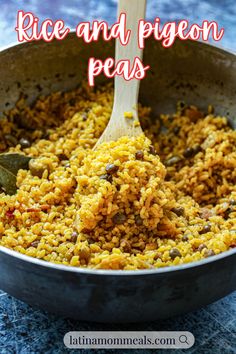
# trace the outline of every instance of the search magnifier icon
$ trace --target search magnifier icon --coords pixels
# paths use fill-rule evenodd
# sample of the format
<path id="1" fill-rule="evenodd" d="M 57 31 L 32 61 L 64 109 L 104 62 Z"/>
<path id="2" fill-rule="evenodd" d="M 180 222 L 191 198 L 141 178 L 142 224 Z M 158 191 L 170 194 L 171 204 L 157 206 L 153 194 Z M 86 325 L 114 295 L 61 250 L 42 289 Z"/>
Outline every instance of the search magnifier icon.
<path id="1" fill-rule="evenodd" d="M 189 345 L 187 336 L 185 335 L 180 335 L 179 340 L 180 343 Z"/>

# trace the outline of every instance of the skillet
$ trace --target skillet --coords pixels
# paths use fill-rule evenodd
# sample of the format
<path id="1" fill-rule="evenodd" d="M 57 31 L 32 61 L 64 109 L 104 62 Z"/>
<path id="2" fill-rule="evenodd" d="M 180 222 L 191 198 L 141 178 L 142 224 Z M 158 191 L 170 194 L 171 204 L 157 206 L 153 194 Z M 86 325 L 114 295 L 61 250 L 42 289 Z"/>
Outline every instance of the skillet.
<path id="1" fill-rule="evenodd" d="M 236 289 L 236 249 L 193 263 L 159 269 L 132 271 L 93 270 L 57 265 L 23 255 L 0 246 L 0 288 L 19 299 L 35 307 L 67 317 L 96 322 L 139 322 L 166 318 L 191 311 L 217 300 Z M 160 43 L 150 39 L 146 41 L 144 63 L 152 66 L 146 77 L 141 83 L 140 100 L 143 104 L 151 106 L 154 114 L 175 112 L 176 101 L 183 100 L 189 104 L 194 104 L 206 112 L 208 104 L 213 104 L 217 113 L 226 116 L 234 129 L 236 124 L 236 55 L 208 44 L 197 42 L 177 40 L 171 48 L 163 49 Z M 23 43 L 3 49 L 0 53 L 0 112 L 13 107 L 21 92 L 28 94 L 28 103 L 32 102 L 40 93 L 45 95 L 58 90 L 66 91 L 75 88 L 87 75 L 87 65 L 89 56 L 104 59 L 114 54 L 114 43 L 104 43 L 100 41 L 86 45 L 72 33 L 62 41 Z M 106 78 L 101 76 L 97 79 L 96 84 L 104 82 Z"/>

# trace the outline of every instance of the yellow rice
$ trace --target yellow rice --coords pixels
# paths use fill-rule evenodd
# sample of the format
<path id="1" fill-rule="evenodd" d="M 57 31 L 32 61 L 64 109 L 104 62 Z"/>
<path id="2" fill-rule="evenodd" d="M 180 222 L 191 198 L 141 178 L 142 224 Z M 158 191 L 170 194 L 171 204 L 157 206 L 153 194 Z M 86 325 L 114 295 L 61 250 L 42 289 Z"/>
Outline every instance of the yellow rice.
<path id="1" fill-rule="evenodd" d="M 45 168 L 41 177 L 33 176 L 30 170 L 19 170 L 17 177 L 18 194 L 10 196 L 0 192 L 0 244 L 27 255 L 52 262 L 79 267 L 132 270 L 181 264 L 195 261 L 228 250 L 236 245 L 236 132 L 229 127 L 226 118 L 213 115 L 210 108 L 208 113 L 203 114 L 194 107 L 179 106 L 177 112 L 171 116 L 163 114 L 159 120 L 151 121 L 149 108 L 139 107 L 139 115 L 145 135 L 131 139 L 123 137 L 117 141 L 101 145 L 97 151 L 91 150 L 107 125 L 111 112 L 113 100 L 113 89 L 108 85 L 93 91 L 84 86 L 67 93 L 54 93 L 47 97 L 40 97 L 31 108 L 27 106 L 23 96 L 14 109 L 7 113 L 0 122 L 0 152 L 19 152 L 30 156 Z M 9 148 L 4 138 L 8 133 L 19 140 L 23 135 L 32 139 L 31 147 L 23 149 L 19 144 Z M 119 168 L 109 181 L 104 177 L 107 164 L 113 164 Z M 136 153 L 142 151 L 142 159 L 137 158 Z M 116 224 L 117 215 L 122 219 Z"/>

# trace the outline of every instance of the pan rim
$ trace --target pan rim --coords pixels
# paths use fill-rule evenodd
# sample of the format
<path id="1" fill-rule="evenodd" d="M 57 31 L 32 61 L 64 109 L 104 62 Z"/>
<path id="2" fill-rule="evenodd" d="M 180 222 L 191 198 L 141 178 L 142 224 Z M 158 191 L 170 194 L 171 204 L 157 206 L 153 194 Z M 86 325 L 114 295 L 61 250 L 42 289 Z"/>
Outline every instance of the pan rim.
<path id="1" fill-rule="evenodd" d="M 236 254 L 236 249 L 232 249 L 210 257 L 196 261 L 179 265 L 161 267 L 161 268 L 150 269 L 130 270 L 115 270 L 97 269 L 89 268 L 75 267 L 68 265 L 58 264 L 36 258 L 29 256 L 7 248 L 3 246 L 0 246 L 0 258 L 2 253 L 8 256 L 23 262 L 31 264 L 45 268 L 49 268 L 58 271 L 70 272 L 80 274 L 88 275 L 111 276 L 138 275 L 156 275 L 161 274 L 178 272 L 190 269 L 208 265 L 224 259 Z"/>
<path id="2" fill-rule="evenodd" d="M 2 46 L 0 46 L 0 54 L 3 52 L 17 47 L 30 46 L 44 45 L 47 46 L 58 41 L 55 39 L 50 42 L 46 42 L 41 39 L 42 40 L 38 40 L 27 42 L 28 41 L 20 42 L 14 41 L 6 45 Z M 229 54 L 235 57 L 236 57 L 236 51 L 234 51 L 223 46 L 218 44 L 216 45 L 212 43 L 205 41 L 198 39 L 200 40 L 190 40 L 192 39 L 182 40 L 178 38 L 177 38 L 175 42 L 184 42 L 191 43 L 194 45 L 201 45 L 218 50 L 227 54 Z M 73 37 L 76 37 L 76 32 L 73 28 L 64 40 L 67 40 Z M 78 42 L 83 40 L 81 38 L 77 38 Z M 150 38 L 146 40 L 155 40 L 151 38 L 153 37 Z M 84 45 L 88 45 L 90 44 L 84 43 Z M 160 42 L 158 41 L 154 41 L 158 43 Z"/>

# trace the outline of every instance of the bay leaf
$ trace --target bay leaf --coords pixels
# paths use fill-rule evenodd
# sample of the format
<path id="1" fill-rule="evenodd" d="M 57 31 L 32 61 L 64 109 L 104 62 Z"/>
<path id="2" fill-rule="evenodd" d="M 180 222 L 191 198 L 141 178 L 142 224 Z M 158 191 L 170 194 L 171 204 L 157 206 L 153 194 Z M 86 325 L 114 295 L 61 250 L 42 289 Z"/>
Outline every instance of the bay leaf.
<path id="1" fill-rule="evenodd" d="M 27 156 L 16 153 L 7 153 L 5 154 L 0 154 L 0 186 L 4 191 L 7 194 L 12 195 L 16 193 L 17 189 L 16 184 L 16 180 L 17 172 L 21 169 L 29 169 L 29 162 L 31 158 Z"/>

